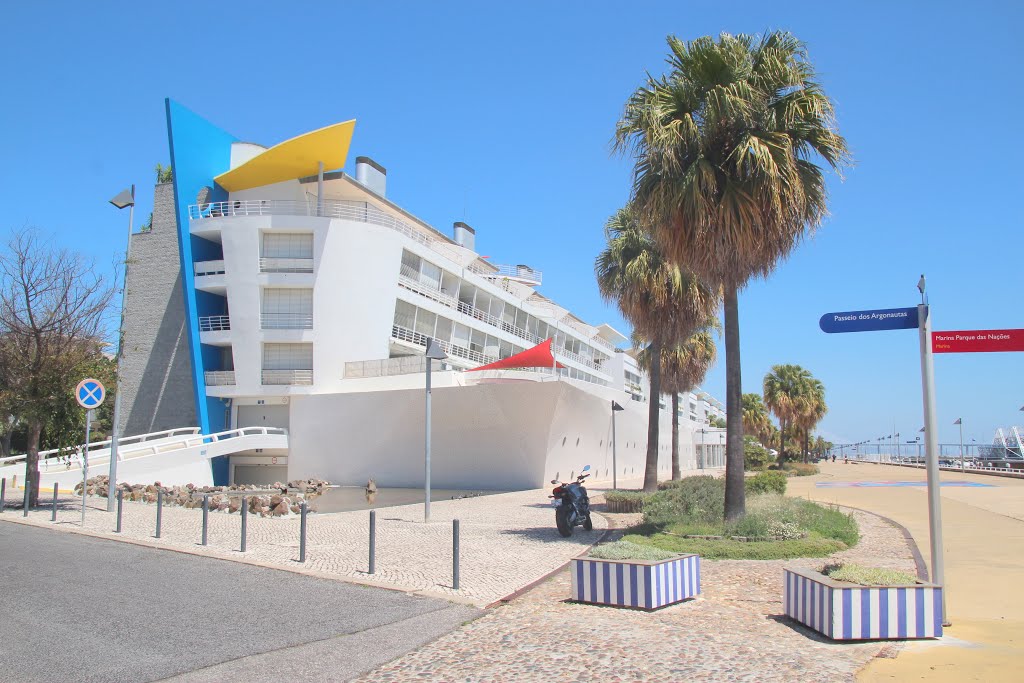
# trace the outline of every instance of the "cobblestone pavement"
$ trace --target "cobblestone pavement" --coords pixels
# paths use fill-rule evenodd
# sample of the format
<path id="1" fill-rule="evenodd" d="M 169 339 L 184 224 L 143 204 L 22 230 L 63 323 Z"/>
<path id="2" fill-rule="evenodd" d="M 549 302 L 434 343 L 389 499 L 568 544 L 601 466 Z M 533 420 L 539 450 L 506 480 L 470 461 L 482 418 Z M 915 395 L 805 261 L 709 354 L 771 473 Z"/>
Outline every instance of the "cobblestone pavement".
<path id="1" fill-rule="evenodd" d="M 369 512 L 361 511 L 308 516 L 306 563 L 298 563 L 300 517 L 266 518 L 248 515 L 247 553 L 240 553 L 240 514 L 209 513 L 208 546 L 200 545 L 202 512 L 198 509 L 163 507 L 161 539 L 154 538 L 156 505 L 124 501 L 122 534 L 114 534 L 115 514 L 105 512 L 106 498 L 89 498 L 85 530 L 101 537 L 137 541 L 156 547 L 185 550 L 219 558 L 278 567 L 444 597 L 485 606 L 508 595 L 555 570 L 599 539 L 606 526 L 604 518 L 594 515 L 594 531 L 586 532 L 580 526 L 568 540 L 558 536 L 546 489 L 431 502 L 431 523 L 423 523 L 423 504 L 376 509 L 376 574 L 368 574 Z M 72 532 L 80 530 L 81 498 L 59 497 L 57 523 L 51 523 L 49 504 L 29 512 L 28 521 Z M 452 519 L 460 519 L 460 589 L 452 588 Z M 23 521 L 22 512 L 7 507 L 0 520 Z"/>
<path id="2" fill-rule="evenodd" d="M 651 613 L 570 603 L 570 575 L 564 570 L 514 601 L 359 679 L 363 683 L 396 683 L 408 681 L 469 681 L 476 683 L 507 681 L 599 681 L 610 683 L 630 681 L 675 682 L 692 679 L 714 681 L 852 681 L 857 670 L 876 656 L 895 656 L 899 646 L 891 643 L 835 644 L 781 617 L 782 570 L 784 566 L 820 567 L 824 560 L 801 559 L 785 561 L 703 561 L 703 597 Z M 863 537 L 855 548 L 835 554 L 832 558 L 915 571 L 912 551 L 900 531 L 874 515 L 855 512 Z"/>

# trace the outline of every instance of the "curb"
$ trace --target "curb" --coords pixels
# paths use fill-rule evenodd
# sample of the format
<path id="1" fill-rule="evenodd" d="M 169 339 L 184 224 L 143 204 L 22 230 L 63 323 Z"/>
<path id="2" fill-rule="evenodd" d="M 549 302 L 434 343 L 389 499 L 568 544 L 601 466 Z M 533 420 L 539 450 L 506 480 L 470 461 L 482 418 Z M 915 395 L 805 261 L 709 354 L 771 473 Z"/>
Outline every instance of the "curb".
<path id="1" fill-rule="evenodd" d="M 928 569 L 922 554 L 917 544 L 909 530 L 897 521 L 873 511 L 857 507 L 832 503 L 835 507 L 856 510 L 863 513 L 872 515 L 884 521 L 899 530 L 907 542 L 912 554 L 915 563 L 916 573 L 919 579 L 926 582 L 930 582 Z"/>

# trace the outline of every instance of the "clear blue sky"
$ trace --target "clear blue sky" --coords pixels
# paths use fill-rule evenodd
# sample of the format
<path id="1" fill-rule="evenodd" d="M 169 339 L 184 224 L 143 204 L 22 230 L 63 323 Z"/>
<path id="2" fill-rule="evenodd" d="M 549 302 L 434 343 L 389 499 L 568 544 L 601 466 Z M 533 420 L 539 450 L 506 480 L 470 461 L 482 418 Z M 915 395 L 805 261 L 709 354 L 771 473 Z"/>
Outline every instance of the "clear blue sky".
<path id="1" fill-rule="evenodd" d="M 830 410 L 820 430 L 835 441 L 873 439 L 896 430 L 911 439 L 923 423 L 916 331 L 826 335 L 817 330 L 823 312 L 915 305 L 917 276 L 926 272 L 936 329 L 1024 328 L 1024 235 L 1020 202 L 1024 177 L 1015 142 L 1024 104 L 1022 6 L 1012 2 L 714 3 L 693 2 L 425 3 L 294 3 L 228 2 L 16 3 L 5 8 L 0 34 L 0 70 L 5 91 L 0 113 L 0 228 L 34 224 L 67 245 L 91 254 L 104 269 L 124 247 L 125 217 L 106 201 L 132 181 L 141 186 L 136 224 L 149 216 L 154 163 L 169 161 L 162 99 L 168 95 L 244 139 L 269 144 L 336 121 L 358 119 L 351 155 L 369 155 L 388 168 L 388 195 L 444 232 L 458 219 L 476 227 L 479 250 L 499 262 L 529 264 L 546 272 L 543 291 L 590 322 L 626 328 L 617 311 L 599 301 L 592 264 L 603 243 L 602 224 L 628 197 L 630 163 L 610 155 L 609 141 L 624 101 L 648 71 L 661 74 L 669 32 L 688 40 L 706 34 L 788 29 L 806 42 L 856 158 L 856 166 L 831 184 L 831 219 L 768 280 L 753 282 L 740 297 L 744 390 L 757 391 L 773 363 L 800 363 L 825 382 Z M 1024 353 L 941 355 L 935 361 L 941 441 L 956 441 L 955 418 L 963 415 L 966 441 L 990 442 L 996 427 L 1024 423 Z M 724 400 L 724 358 L 704 386 Z"/>

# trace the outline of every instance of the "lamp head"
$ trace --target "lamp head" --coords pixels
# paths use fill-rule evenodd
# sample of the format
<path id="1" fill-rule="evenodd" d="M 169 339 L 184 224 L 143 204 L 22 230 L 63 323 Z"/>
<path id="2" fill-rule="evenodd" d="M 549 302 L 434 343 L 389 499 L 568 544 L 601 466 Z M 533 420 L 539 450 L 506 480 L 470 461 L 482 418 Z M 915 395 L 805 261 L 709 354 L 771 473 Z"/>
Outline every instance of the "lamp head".
<path id="1" fill-rule="evenodd" d="M 434 339 L 428 339 L 425 356 L 431 360 L 443 360 L 449 357 L 448 356 Z"/>
<path id="2" fill-rule="evenodd" d="M 108 202 L 120 209 L 134 205 L 134 187 L 131 189 L 127 189 L 121 192 Z"/>

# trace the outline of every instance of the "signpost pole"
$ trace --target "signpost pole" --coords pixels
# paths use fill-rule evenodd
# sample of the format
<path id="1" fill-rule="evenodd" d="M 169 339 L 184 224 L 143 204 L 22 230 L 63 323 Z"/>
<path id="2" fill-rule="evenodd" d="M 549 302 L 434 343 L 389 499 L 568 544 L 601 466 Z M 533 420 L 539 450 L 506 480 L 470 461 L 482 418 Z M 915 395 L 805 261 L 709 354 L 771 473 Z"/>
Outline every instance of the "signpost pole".
<path id="1" fill-rule="evenodd" d="M 944 562 L 941 517 L 940 482 L 938 462 L 938 438 L 936 429 L 937 425 L 934 389 L 934 370 L 931 337 L 931 324 L 929 306 L 923 303 L 918 305 L 918 316 L 921 359 L 924 412 L 930 534 L 932 582 L 942 587 L 942 617 L 944 626 L 950 625 L 946 604 L 947 588 L 944 583 Z"/>
<path id="2" fill-rule="evenodd" d="M 88 470 L 88 455 L 92 417 L 93 409 L 87 409 L 86 414 L 86 428 L 85 443 L 82 455 L 83 482 L 82 501 L 81 524 L 84 529 L 85 522 Z"/>

